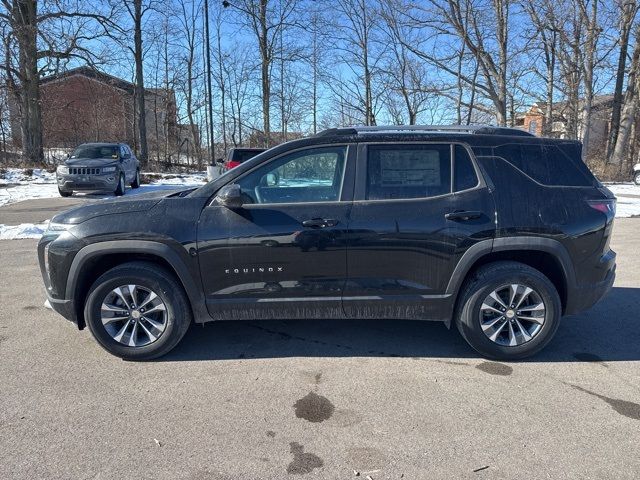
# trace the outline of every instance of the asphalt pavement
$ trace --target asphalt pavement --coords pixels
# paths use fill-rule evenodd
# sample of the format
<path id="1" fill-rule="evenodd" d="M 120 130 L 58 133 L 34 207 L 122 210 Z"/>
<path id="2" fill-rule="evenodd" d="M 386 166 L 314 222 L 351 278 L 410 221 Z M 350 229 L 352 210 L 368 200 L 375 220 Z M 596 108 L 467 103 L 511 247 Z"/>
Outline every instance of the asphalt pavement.
<path id="1" fill-rule="evenodd" d="M 612 246 L 618 253 L 618 277 L 611 293 L 588 313 L 565 318 L 554 341 L 534 359 L 513 363 L 489 362 L 477 356 L 456 333 L 437 323 L 393 321 L 343 321 L 325 320 L 221 322 L 192 327 L 180 345 L 169 355 L 154 362 L 132 363 L 113 358 L 98 346 L 87 330 L 81 331 L 43 306 L 44 294 L 36 259 L 34 240 L 0 241 L 0 479 L 278 479 L 289 478 L 360 479 L 511 478 L 637 479 L 640 472 L 640 219 L 617 219 Z M 13 214 L 0 207 L 0 215 L 13 215 L 13 224 L 42 217 L 43 208 L 60 208 L 44 200 L 12 205 Z"/>

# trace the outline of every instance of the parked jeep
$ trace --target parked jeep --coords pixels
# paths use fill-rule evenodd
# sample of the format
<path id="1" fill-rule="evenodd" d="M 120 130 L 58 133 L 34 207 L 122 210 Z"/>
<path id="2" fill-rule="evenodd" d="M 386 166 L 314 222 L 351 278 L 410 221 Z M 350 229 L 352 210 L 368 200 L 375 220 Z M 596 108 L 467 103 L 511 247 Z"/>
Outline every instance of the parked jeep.
<path id="1" fill-rule="evenodd" d="M 57 167 L 56 174 L 58 189 L 61 196 L 66 197 L 71 196 L 75 190 L 112 192 L 117 196 L 125 195 L 127 183 L 133 188 L 138 188 L 140 184 L 139 162 L 127 144 L 118 143 L 89 143 L 78 146 L 65 162 Z"/>
<path id="2" fill-rule="evenodd" d="M 562 315 L 578 313 L 592 306 L 611 288 L 615 275 L 615 254 L 609 247 L 615 212 L 616 198 L 594 177 L 582 161 L 580 142 L 535 137 L 517 129 L 475 127 L 370 127 L 334 129 L 284 144 L 245 162 L 218 179 L 196 189 L 148 194 L 78 207 L 55 216 L 37 248 L 48 299 L 54 309 L 82 329 L 87 325 L 101 347 L 125 359 L 150 359 L 167 353 L 178 344 L 191 323 L 225 320 L 332 318 L 436 320 L 448 326 L 455 324 L 468 343 L 484 357 L 516 360 L 536 353 L 554 337 Z"/>

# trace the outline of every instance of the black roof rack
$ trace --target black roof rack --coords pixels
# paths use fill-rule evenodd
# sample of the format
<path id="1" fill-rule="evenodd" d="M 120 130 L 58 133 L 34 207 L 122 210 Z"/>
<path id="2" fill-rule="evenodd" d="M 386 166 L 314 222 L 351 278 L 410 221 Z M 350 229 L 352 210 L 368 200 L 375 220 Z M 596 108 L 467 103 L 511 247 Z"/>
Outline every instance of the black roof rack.
<path id="1" fill-rule="evenodd" d="M 498 135 L 523 136 L 535 136 L 530 133 L 520 129 L 487 125 L 403 125 L 399 126 L 361 126 L 327 129 L 317 134 L 317 136 L 344 135 L 370 134 L 377 133 L 456 133 L 475 134 Z"/>

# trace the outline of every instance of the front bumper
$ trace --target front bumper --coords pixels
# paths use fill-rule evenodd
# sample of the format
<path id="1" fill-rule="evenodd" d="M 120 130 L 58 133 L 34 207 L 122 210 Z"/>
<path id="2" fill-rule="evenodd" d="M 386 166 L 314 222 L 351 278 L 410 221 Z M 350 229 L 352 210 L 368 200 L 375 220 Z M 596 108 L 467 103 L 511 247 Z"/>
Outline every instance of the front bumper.
<path id="1" fill-rule="evenodd" d="M 106 174 L 83 175 L 73 174 L 57 174 L 57 183 L 59 188 L 64 191 L 85 190 L 104 190 L 113 191 L 117 186 L 119 179 L 119 172 L 117 171 Z"/>
<path id="2" fill-rule="evenodd" d="M 79 324 L 74 302 L 72 299 L 59 299 L 53 298 L 47 290 L 45 290 L 47 297 L 47 299 L 53 310 L 62 316 L 66 319 L 74 323 L 80 330 L 84 327 Z"/>

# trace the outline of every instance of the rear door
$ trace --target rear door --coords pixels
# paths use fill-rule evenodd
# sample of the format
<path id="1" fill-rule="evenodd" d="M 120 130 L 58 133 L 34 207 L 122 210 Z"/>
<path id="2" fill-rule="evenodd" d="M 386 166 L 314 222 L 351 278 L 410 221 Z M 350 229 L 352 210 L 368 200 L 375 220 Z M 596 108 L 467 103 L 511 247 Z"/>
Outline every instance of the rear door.
<path id="1" fill-rule="evenodd" d="M 355 195 L 350 222 L 347 261 L 348 276 L 343 299 L 343 306 L 348 317 L 363 318 L 447 319 L 450 313 L 453 296 L 447 289 L 452 272 L 463 253 L 473 244 L 494 235 L 494 209 L 490 193 L 478 174 L 467 149 L 463 144 L 435 143 L 390 144 L 362 144 L 359 149 Z"/>
<path id="2" fill-rule="evenodd" d="M 245 204 L 240 209 L 230 209 L 213 202 L 202 211 L 198 227 L 198 247 L 202 279 L 209 312 L 215 318 L 227 319 L 344 317 L 341 303 L 346 274 L 346 234 L 353 193 L 355 148 L 346 144 L 305 148 L 285 154 L 257 167 L 236 180 L 245 198 Z"/>

